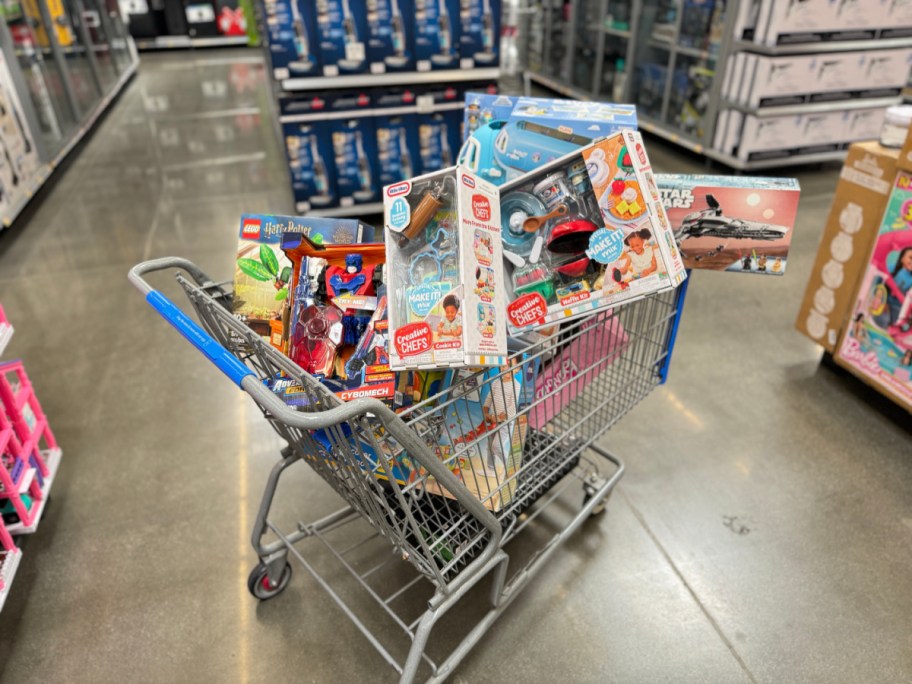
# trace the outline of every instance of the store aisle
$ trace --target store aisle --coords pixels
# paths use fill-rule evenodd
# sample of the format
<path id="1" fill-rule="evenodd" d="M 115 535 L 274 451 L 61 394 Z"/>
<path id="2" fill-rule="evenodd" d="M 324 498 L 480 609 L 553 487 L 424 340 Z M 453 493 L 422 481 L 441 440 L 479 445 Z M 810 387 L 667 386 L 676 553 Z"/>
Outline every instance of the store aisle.
<path id="1" fill-rule="evenodd" d="M 157 318 L 125 279 L 128 267 L 151 256 L 188 256 L 214 275 L 230 275 L 239 215 L 245 211 L 284 213 L 292 210 L 283 158 L 272 127 L 265 73 L 256 52 L 242 51 L 144 55 L 139 75 L 65 174 L 0 241 L 0 298 L 17 329 L 9 354 L 23 356 L 65 454 L 46 519 L 25 546 L 26 557 L 0 621 L 0 679 L 5 682 L 125 682 L 394 681 L 385 663 L 299 566 L 283 596 L 258 606 L 247 593 L 246 577 L 255 560 L 248 537 L 264 480 L 281 444 L 253 405 Z M 780 279 L 700 272 L 693 279 L 669 381 L 611 431 L 603 443 L 627 460 L 629 470 L 602 519 L 593 520 L 508 611 L 452 678 L 453 682 L 653 682 L 902 681 L 912 677 L 912 587 L 907 579 L 912 537 L 912 459 L 909 432 L 871 405 L 856 383 L 818 365 L 818 350 L 792 328 L 838 172 L 802 171 L 803 197 L 788 275 Z M 279 519 L 331 509 L 338 498 L 303 468 L 282 487 Z M 694 161 L 650 140 L 654 165 L 664 171 L 703 171 Z M 456 633 L 470 621 L 457 619 L 444 630 Z M 169 294 L 181 295 L 165 278 L 158 285 Z"/>

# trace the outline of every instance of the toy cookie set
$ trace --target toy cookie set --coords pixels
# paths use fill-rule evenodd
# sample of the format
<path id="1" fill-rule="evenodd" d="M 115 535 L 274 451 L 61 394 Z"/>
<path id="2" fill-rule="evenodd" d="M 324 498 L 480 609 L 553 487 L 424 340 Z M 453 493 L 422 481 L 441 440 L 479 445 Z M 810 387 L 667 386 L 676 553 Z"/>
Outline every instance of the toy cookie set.
<path id="1" fill-rule="evenodd" d="M 637 132 L 626 130 L 589 145 L 499 188 L 504 256 L 512 298 L 506 310 L 511 331 L 534 328 L 595 309 L 602 308 L 678 285 L 686 276 L 641 139 Z"/>
<path id="2" fill-rule="evenodd" d="M 506 358 L 505 288 L 503 275 L 498 194 L 495 187 L 459 167 L 455 167 L 384 188 L 384 218 L 386 235 L 387 283 L 389 294 L 390 367 L 395 370 L 473 366 L 495 366 L 503 364 Z"/>

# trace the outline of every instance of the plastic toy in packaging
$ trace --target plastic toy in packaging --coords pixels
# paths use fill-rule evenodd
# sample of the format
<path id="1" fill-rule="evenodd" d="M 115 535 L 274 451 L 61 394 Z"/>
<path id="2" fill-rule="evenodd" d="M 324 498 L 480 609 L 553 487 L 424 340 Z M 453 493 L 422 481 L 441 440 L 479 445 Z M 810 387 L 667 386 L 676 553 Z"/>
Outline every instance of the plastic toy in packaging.
<path id="1" fill-rule="evenodd" d="M 502 364 L 506 354 L 506 321 L 503 315 L 505 299 L 501 248 L 498 194 L 496 188 L 460 168 L 452 168 L 386 187 L 384 191 L 384 215 L 387 234 L 387 283 L 390 295 L 391 368 L 398 370 L 470 365 L 481 366 Z"/>
<path id="2" fill-rule="evenodd" d="M 686 277 L 639 133 L 627 130 L 600 140 L 499 188 L 501 199 L 501 220 L 506 267 L 512 295 L 507 311 L 511 332 L 542 325 L 675 286 Z"/>

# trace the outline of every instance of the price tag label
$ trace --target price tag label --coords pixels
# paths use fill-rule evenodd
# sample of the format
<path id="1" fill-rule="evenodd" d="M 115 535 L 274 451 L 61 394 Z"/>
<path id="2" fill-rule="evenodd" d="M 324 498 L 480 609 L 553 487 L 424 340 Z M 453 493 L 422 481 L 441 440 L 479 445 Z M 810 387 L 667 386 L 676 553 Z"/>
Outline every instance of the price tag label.
<path id="1" fill-rule="evenodd" d="M 345 55 L 347 61 L 362 62 L 365 58 L 365 50 L 364 43 L 360 42 L 354 42 L 345 44 Z"/>
<path id="2" fill-rule="evenodd" d="M 427 94 L 416 96 L 416 105 L 418 113 L 429 113 L 433 112 L 435 103 L 433 95 Z"/>
<path id="3" fill-rule="evenodd" d="M 370 64 L 370 72 L 373 74 L 378 74 L 385 73 L 385 64 L 381 62 L 375 62 Z"/>

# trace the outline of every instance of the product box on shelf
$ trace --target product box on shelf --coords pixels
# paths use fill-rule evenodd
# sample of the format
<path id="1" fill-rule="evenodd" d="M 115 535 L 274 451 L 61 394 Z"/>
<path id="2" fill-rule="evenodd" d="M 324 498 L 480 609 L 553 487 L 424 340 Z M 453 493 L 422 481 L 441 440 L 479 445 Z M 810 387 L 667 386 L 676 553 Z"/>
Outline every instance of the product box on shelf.
<path id="1" fill-rule="evenodd" d="M 326 109 L 333 115 L 327 118 L 332 140 L 334 168 L 336 173 L 336 187 L 339 197 L 339 205 L 344 207 L 380 201 L 380 187 L 376 165 L 377 159 L 377 141 L 373 118 L 373 100 L 368 91 L 341 91 L 327 98 Z"/>
<path id="2" fill-rule="evenodd" d="M 865 2 L 853 0 L 838 3 L 838 8 L 834 8 L 832 0 L 762 0 L 753 38 L 754 42 L 771 46 L 801 43 L 815 43 L 823 41 L 856 40 L 869 40 L 874 38 L 881 22 L 881 13 L 878 2 Z"/>
<path id="3" fill-rule="evenodd" d="M 342 74 L 364 73 L 368 71 L 366 41 L 368 33 L 365 0 L 322 0 L 316 4 L 316 24 L 319 37 L 320 59 L 324 76 L 336 76 Z"/>
<path id="4" fill-rule="evenodd" d="M 455 369 L 448 371 L 444 386 L 452 388 L 444 400 L 447 404 L 443 412 L 443 422 L 431 445 L 438 456 L 489 509 L 499 511 L 513 499 L 517 485 L 515 474 L 521 466 L 528 421 L 526 414 L 517 416 L 518 404 L 524 390 L 522 368 L 505 364 L 479 373 L 478 369 Z M 450 495 L 429 477 L 425 486 L 431 493 Z"/>
<path id="5" fill-rule="evenodd" d="M 326 107 L 326 100 L 320 96 L 308 97 L 297 97 L 280 98 L 281 126 L 289 168 L 296 211 L 301 213 L 339 205 L 339 196 L 336 186 L 336 173 L 334 163 L 334 151 L 329 123 L 322 118 Z"/>
<path id="6" fill-rule="evenodd" d="M 415 54 L 417 71 L 423 71 L 459 68 L 461 15 L 461 0 L 414 0 Z"/>
<path id="7" fill-rule="evenodd" d="M 906 38 L 912 36 L 912 3 L 900 1 L 883 0 L 879 3 L 881 11 L 879 25 L 881 29 L 880 38 Z"/>
<path id="8" fill-rule="evenodd" d="M 0 157 L 0 184 L 2 188 L 0 195 L 0 219 L 6 216 L 11 209 L 28 198 L 32 181 L 38 170 L 40 162 L 31 132 L 27 129 L 20 99 L 13 85 L 9 71 L 0 55 L 0 116 L 0 145 L 3 153 Z"/>
<path id="9" fill-rule="evenodd" d="M 485 179 L 498 185 L 540 168 L 544 164 L 564 156 L 599 139 L 625 129 L 637 129 L 636 108 L 631 105 L 623 105 L 523 97 L 513 98 L 513 107 L 505 119 L 508 97 L 468 92 L 466 96 L 465 135 L 472 134 L 463 145 L 459 156 L 460 162 Z M 478 127 L 477 122 L 491 118 L 491 122 Z"/>
<path id="10" fill-rule="evenodd" d="M 800 188 L 796 179 L 775 178 L 656 174 L 655 179 L 669 220 L 686 266 L 690 268 L 756 273 L 766 275 L 784 275 L 787 264 L 787 258 L 797 214 Z"/>
<path id="11" fill-rule="evenodd" d="M 213 1 L 188 0 L 184 0 L 184 10 L 187 23 L 187 33 L 191 38 L 202 37 L 213 37 L 218 35 L 218 29 L 216 19 L 215 7 Z"/>
<path id="12" fill-rule="evenodd" d="M 280 321 L 292 276 L 292 264 L 281 249 L 282 235 L 286 232 L 300 233 L 319 243 L 351 243 L 360 242 L 373 237 L 373 228 L 353 219 L 333 219 L 245 214 L 241 218 L 234 284 L 233 313 L 262 337 L 272 340 L 273 332 L 271 322 Z"/>
<path id="13" fill-rule="evenodd" d="M 496 188 L 461 168 L 455 167 L 386 187 L 383 194 L 387 257 L 386 280 L 390 298 L 390 366 L 395 370 L 443 367 L 494 366 L 503 364 L 506 358 L 505 287 L 502 262 L 500 207 Z"/>
<path id="14" fill-rule="evenodd" d="M 496 65 L 499 61 L 499 52 L 501 5 L 500 0 L 461 0 L 460 19 L 461 23 L 459 52 L 460 56 L 460 68 L 482 67 Z"/>
<path id="15" fill-rule="evenodd" d="M 268 35 L 267 42 L 274 78 L 279 81 L 294 77 L 305 77 L 320 75 L 319 51 L 314 11 L 314 4 L 305 0 L 264 0 L 265 23 Z"/>
<path id="16" fill-rule="evenodd" d="M 849 319 L 859 278 L 866 265 L 871 245 L 878 230 L 897 169 L 898 150 L 883 147 L 874 141 L 852 144 L 841 172 L 828 217 L 795 324 L 796 328 L 831 353 L 835 352 L 836 346 Z"/>
<path id="17" fill-rule="evenodd" d="M 734 129 L 732 138 L 729 143 L 736 156 L 743 161 L 782 158 L 798 155 L 840 150 L 846 141 L 846 130 L 847 120 L 845 111 L 832 111 L 798 115 L 788 115 L 765 117 L 745 115 L 740 130 Z"/>
<path id="18" fill-rule="evenodd" d="M 367 57 L 370 73 L 383 73 L 389 71 L 415 71 L 414 50 L 414 9 L 411 0 L 371 0 L 367 5 Z"/>
<path id="19" fill-rule="evenodd" d="M 676 286 L 687 276 L 659 195 L 642 140 L 636 131 L 626 130 L 607 137 L 500 187 L 500 205 L 504 248 L 512 295 L 507 311 L 511 332 L 543 325 Z"/>
<path id="20" fill-rule="evenodd" d="M 433 172 L 454 165 L 460 139 L 459 135 L 462 116 L 458 110 L 451 111 L 447 110 L 426 114 L 418 114 L 419 150 L 422 174 Z"/>
<path id="21" fill-rule="evenodd" d="M 420 161 L 420 152 L 417 119 L 415 114 L 405 114 L 390 116 L 382 115 L 374 118 L 377 138 L 379 180 L 381 187 L 414 177 Z"/>
<path id="22" fill-rule="evenodd" d="M 908 410 L 912 412 L 912 217 L 912 174 L 900 170 L 893 183 L 887 205 L 856 295 L 854 306 L 835 356 L 835 361 Z"/>

